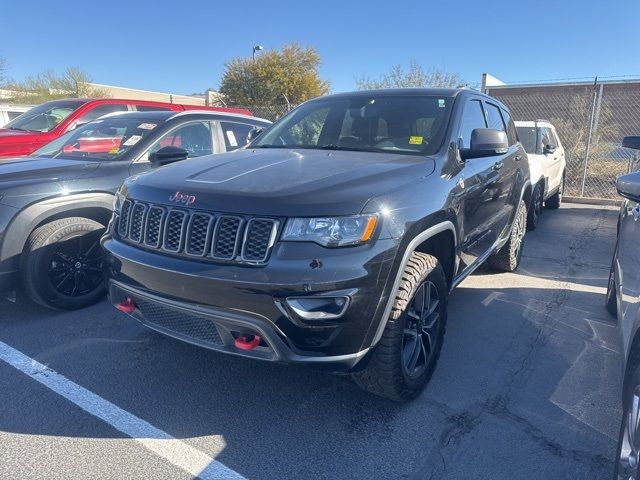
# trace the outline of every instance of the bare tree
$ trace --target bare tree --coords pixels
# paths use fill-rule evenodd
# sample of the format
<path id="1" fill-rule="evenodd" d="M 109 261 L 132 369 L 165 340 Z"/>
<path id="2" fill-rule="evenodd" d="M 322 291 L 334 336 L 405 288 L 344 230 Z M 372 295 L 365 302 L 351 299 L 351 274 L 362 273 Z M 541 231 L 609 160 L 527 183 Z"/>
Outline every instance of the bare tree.
<path id="1" fill-rule="evenodd" d="M 434 87 L 457 87 L 462 83 L 458 74 L 445 72 L 435 68 L 431 68 L 426 70 L 413 59 L 409 65 L 407 70 L 399 64 L 392 66 L 390 70 L 377 79 L 372 79 L 369 77 L 361 77 L 356 79 L 356 85 L 359 90 L 365 90 L 387 88 L 408 88 L 413 87 L 417 88 Z"/>
<path id="2" fill-rule="evenodd" d="M 68 67 L 62 75 L 49 71 L 28 77 L 24 80 L 20 82 L 12 82 L 7 85 L 7 89 L 14 91 L 15 95 L 11 100 L 17 103 L 40 103 L 51 100 L 63 98 L 76 97 L 107 97 L 108 93 L 101 89 L 96 88 L 91 85 L 91 79 L 89 75 L 78 67 Z"/>

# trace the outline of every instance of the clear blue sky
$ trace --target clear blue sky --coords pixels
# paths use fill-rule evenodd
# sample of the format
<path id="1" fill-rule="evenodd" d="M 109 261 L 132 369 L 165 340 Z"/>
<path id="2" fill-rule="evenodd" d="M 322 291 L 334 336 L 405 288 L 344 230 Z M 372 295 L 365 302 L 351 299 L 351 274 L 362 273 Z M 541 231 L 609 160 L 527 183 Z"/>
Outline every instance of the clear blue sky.
<path id="1" fill-rule="evenodd" d="M 9 62 L 8 75 L 16 79 L 48 69 L 62 71 L 67 64 L 81 67 L 100 83 L 176 93 L 202 92 L 209 87 L 218 88 L 225 61 L 233 57 L 250 55 L 253 45 L 260 44 L 269 49 L 294 41 L 317 48 L 323 60 L 321 75 L 331 82 L 333 92 L 355 88 L 355 78 L 365 75 L 376 77 L 396 63 L 407 64 L 412 58 L 426 67 L 434 66 L 460 75 L 470 84 L 478 83 L 482 72 L 488 72 L 506 81 L 526 81 L 595 76 L 640 75 L 640 2 L 636 0 L 598 2 L 594 1 L 472 1 L 460 0 L 444 2 L 392 0 L 342 1 L 227 1 L 183 0 L 179 2 L 122 0 L 73 2 L 65 0 L 44 1 L 5 2 L 1 9 L 2 37 L 0 52 Z"/>

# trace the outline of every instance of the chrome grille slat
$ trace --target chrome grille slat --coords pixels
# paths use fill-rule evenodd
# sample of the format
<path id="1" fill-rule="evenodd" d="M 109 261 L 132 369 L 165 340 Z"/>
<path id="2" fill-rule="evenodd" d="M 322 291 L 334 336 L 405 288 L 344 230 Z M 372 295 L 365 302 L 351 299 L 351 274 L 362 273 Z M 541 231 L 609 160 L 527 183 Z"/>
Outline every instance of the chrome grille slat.
<path id="1" fill-rule="evenodd" d="M 278 222 L 272 219 L 262 218 L 252 218 L 247 223 L 243 243 L 241 256 L 243 260 L 250 262 L 256 262 L 260 263 L 265 261 L 274 242 L 277 231 Z"/>
<path id="2" fill-rule="evenodd" d="M 232 260 L 237 255 L 238 245 L 243 221 L 242 217 L 223 215 L 218 218 L 214 233 L 214 240 L 212 243 L 212 257 L 216 259 L 227 260 Z"/>
<path id="3" fill-rule="evenodd" d="M 186 224 L 188 215 L 187 212 L 180 210 L 170 210 L 167 216 L 164 228 L 163 243 L 162 248 L 167 251 L 176 253 L 180 252 L 182 248 Z"/>
<path id="4" fill-rule="evenodd" d="M 129 223 L 129 238 L 132 242 L 140 243 L 143 238 L 143 231 L 145 219 L 145 214 L 147 210 L 147 206 L 142 203 L 134 203 L 131 213 Z"/>
<path id="5" fill-rule="evenodd" d="M 187 229 L 187 236 L 185 249 L 185 253 L 195 256 L 203 256 L 207 253 L 207 249 L 209 242 L 209 237 L 214 218 L 212 215 L 196 212 L 191 215 Z"/>
<path id="6" fill-rule="evenodd" d="M 151 206 L 147 214 L 147 219 L 145 229 L 144 244 L 151 247 L 158 248 L 162 237 L 162 227 L 165 217 L 165 209 L 157 206 Z"/>
<path id="7" fill-rule="evenodd" d="M 117 226 L 118 235 L 124 241 L 151 250 L 161 250 L 171 255 L 195 257 L 214 262 L 260 265 L 267 262 L 276 239 L 280 224 L 279 219 L 224 214 L 194 210 L 186 208 L 175 208 L 127 199 L 123 202 Z"/>
<path id="8" fill-rule="evenodd" d="M 125 200 L 121 208 L 120 218 L 118 224 L 118 233 L 121 237 L 125 237 L 128 235 L 129 227 L 129 219 L 131 211 L 132 202 L 129 200 Z"/>

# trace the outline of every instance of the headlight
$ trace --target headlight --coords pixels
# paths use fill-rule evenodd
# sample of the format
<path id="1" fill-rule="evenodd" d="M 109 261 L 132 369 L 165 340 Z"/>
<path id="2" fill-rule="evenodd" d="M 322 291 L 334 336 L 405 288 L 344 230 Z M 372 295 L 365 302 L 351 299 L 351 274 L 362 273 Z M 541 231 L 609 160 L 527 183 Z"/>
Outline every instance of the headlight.
<path id="1" fill-rule="evenodd" d="M 326 247 L 337 247 L 361 244 L 368 241 L 373 234 L 377 223 L 378 215 L 357 215 L 359 216 L 310 218 L 290 218 L 287 222 L 282 237 L 282 241 L 297 241 L 314 242 Z"/>
<path id="2" fill-rule="evenodd" d="M 113 207 L 114 212 L 119 213 L 121 209 L 123 203 L 126 198 L 126 196 L 123 192 L 124 187 L 120 187 L 114 196 Z"/>

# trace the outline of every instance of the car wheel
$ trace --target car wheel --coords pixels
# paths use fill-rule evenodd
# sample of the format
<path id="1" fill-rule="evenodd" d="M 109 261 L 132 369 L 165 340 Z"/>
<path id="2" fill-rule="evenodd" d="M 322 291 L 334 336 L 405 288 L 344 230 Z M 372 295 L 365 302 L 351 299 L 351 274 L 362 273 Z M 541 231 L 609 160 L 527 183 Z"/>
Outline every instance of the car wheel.
<path id="1" fill-rule="evenodd" d="M 407 401 L 418 395 L 431 377 L 440 354 L 446 322 L 448 289 L 443 268 L 435 257 L 423 253 L 413 252 L 403 274 L 403 279 L 395 296 L 394 304 L 380 341 L 373 351 L 365 369 L 352 375 L 356 383 L 362 388 L 377 395 L 397 401 Z"/>
<path id="2" fill-rule="evenodd" d="M 617 317 L 617 292 L 615 282 L 615 263 L 616 253 L 614 252 L 612 263 L 610 270 L 607 289 L 605 302 L 605 306 L 607 310 L 612 316 Z"/>
<path id="3" fill-rule="evenodd" d="M 533 230 L 537 227 L 539 220 L 541 214 L 543 209 L 543 188 L 541 184 L 538 184 L 535 188 L 532 197 L 530 207 L 528 211 L 527 218 L 527 230 Z"/>
<path id="4" fill-rule="evenodd" d="M 545 201 L 545 207 L 548 209 L 558 209 L 561 205 L 564 187 L 564 182 L 565 180 L 563 175 L 557 192 L 555 194 Z"/>
<path id="5" fill-rule="evenodd" d="M 510 272 L 515 270 L 518 266 L 521 259 L 526 231 L 527 208 L 524 201 L 521 201 L 513 223 L 510 235 L 507 243 L 503 246 L 495 253 L 489 257 L 489 266 L 496 270 Z"/>
<path id="6" fill-rule="evenodd" d="M 86 218 L 72 217 L 53 221 L 34 230 L 28 240 L 22 259 L 22 280 L 25 291 L 33 301 L 47 307 L 65 309 L 79 309 L 97 302 L 105 293 L 102 271 L 102 259 L 103 255 L 99 240 L 105 228 L 102 224 Z"/>
<path id="7" fill-rule="evenodd" d="M 623 413 L 617 448 L 616 464 L 613 478 L 616 480 L 640 480 L 640 367 L 636 366 L 631 374 L 623 399 Z"/>

